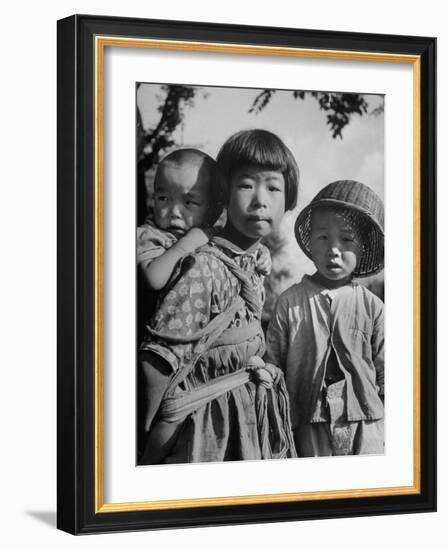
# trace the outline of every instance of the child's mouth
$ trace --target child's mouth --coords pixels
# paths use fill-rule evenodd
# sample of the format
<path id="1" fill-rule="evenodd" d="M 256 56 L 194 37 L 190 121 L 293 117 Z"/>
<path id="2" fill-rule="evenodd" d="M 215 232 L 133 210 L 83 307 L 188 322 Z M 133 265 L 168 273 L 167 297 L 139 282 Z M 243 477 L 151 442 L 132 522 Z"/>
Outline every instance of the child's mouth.
<path id="1" fill-rule="evenodd" d="M 168 229 L 169 231 L 177 236 L 180 235 L 184 235 L 186 232 L 184 228 L 177 226 L 170 226 Z"/>
<path id="2" fill-rule="evenodd" d="M 270 219 L 269 217 L 259 216 L 249 216 L 248 219 L 249 222 L 254 223 L 267 223 L 267 224 L 271 223 Z"/>

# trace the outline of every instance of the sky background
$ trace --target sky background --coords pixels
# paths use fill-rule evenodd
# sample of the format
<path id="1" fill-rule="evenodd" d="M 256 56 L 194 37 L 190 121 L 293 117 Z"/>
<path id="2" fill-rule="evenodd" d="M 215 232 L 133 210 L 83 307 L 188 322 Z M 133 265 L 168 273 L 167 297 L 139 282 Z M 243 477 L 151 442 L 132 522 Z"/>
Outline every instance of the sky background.
<path id="1" fill-rule="evenodd" d="M 266 107 L 258 114 L 248 112 L 255 98 L 261 90 L 249 89 L 210 87 L 201 87 L 192 107 L 186 106 L 184 110 L 184 120 L 174 134 L 178 146 L 199 147 L 215 158 L 223 142 L 235 132 L 245 129 L 262 128 L 276 133 L 288 146 L 297 160 L 301 176 L 297 211 L 286 216 L 283 225 L 285 231 L 292 234 L 292 225 L 297 214 L 316 194 L 321 188 L 333 181 L 341 179 L 355 179 L 368 185 L 384 200 L 384 113 L 377 116 L 371 114 L 353 115 L 350 122 L 342 131 L 342 139 L 332 137 L 331 129 L 326 123 L 326 113 L 319 109 L 318 101 L 307 95 L 304 100 L 293 98 L 291 91 L 278 90 Z M 141 84 L 137 94 L 137 103 L 141 113 L 145 130 L 152 128 L 157 124 L 160 114 L 157 109 L 164 95 L 159 84 Z M 313 272 L 313 267 L 292 239 L 285 254 L 299 258 L 294 268 L 298 279 L 306 272 Z M 365 98 L 369 106 L 369 113 L 384 102 L 382 96 L 365 94 Z"/>

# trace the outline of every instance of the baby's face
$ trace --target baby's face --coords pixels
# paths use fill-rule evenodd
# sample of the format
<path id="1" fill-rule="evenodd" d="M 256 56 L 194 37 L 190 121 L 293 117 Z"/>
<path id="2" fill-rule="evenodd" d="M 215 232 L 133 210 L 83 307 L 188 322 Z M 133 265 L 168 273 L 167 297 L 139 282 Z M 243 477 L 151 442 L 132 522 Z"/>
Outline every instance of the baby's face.
<path id="1" fill-rule="evenodd" d="M 362 251 L 362 245 L 355 229 L 341 215 L 330 209 L 318 209 L 312 212 L 311 225 L 311 244 L 310 248 L 312 259 L 319 273 L 327 280 L 343 284 L 349 280 L 356 266 Z"/>
<path id="2" fill-rule="evenodd" d="M 195 226 L 201 226 L 208 222 L 210 218 L 211 205 L 210 188 L 212 184 L 210 170 L 203 164 L 181 164 L 169 162 L 160 167 L 155 187 L 154 198 L 154 222 L 160 228 L 168 231 L 180 238 L 190 229 Z"/>
<path id="3" fill-rule="evenodd" d="M 247 166 L 239 169 L 232 175 L 230 183 L 230 195 L 228 207 L 228 217 L 233 226 L 243 235 L 250 239 L 257 240 L 271 233 L 278 225 L 285 211 L 285 182 L 283 174 L 278 171 L 265 169 L 254 166 Z"/>

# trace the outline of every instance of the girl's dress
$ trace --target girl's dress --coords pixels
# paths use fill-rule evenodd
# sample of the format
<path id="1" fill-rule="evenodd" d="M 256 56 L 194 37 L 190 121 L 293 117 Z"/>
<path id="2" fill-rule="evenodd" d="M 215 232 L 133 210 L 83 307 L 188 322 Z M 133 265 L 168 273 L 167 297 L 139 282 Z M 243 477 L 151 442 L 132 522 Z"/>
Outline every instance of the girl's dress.
<path id="1" fill-rule="evenodd" d="M 244 251 L 222 237 L 217 237 L 195 254 L 184 258 L 159 303 L 157 311 L 149 325 L 141 348 L 161 356 L 171 368 L 172 375 L 157 416 L 166 422 L 182 422 L 175 442 L 164 462 L 174 463 L 275 458 L 296 457 L 289 417 L 289 404 L 283 377 L 280 373 L 271 387 L 260 381 L 256 370 L 264 364 L 261 359 L 266 348 L 260 322 L 264 297 L 263 280 L 255 271 L 258 245 Z"/>

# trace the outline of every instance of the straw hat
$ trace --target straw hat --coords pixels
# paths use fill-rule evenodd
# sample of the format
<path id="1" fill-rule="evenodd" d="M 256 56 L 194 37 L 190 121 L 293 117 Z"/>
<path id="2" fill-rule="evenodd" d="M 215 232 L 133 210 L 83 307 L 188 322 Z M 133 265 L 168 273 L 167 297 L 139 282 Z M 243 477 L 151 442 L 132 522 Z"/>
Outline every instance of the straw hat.
<path id="1" fill-rule="evenodd" d="M 367 186 L 357 181 L 341 180 L 329 184 L 318 193 L 308 206 L 301 211 L 295 223 L 295 236 L 303 252 L 311 259 L 310 244 L 311 222 L 311 214 L 314 209 L 325 206 L 332 207 L 349 214 L 350 221 L 358 226 L 363 235 L 363 252 L 354 273 L 355 278 L 371 275 L 381 270 L 384 264 L 384 204 L 375 192 Z"/>

